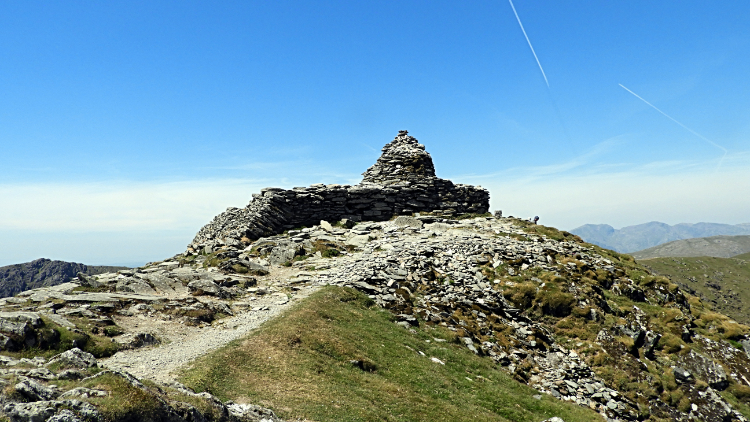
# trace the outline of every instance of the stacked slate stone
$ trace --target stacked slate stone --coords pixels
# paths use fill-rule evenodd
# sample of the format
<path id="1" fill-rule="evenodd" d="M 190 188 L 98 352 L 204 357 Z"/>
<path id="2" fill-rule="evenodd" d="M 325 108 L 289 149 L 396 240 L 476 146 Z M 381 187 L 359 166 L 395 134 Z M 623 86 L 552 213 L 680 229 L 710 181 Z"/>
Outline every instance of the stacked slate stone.
<path id="1" fill-rule="evenodd" d="M 318 184 L 286 190 L 278 188 L 267 188 L 260 191 L 244 209 L 229 208 L 200 230 L 188 247 L 189 251 L 203 251 L 226 245 L 236 245 L 279 233 L 289 229 L 318 224 L 321 220 L 338 221 L 345 219 L 356 221 L 385 221 L 396 215 L 406 215 L 418 212 L 430 212 L 437 215 L 449 216 L 471 213 L 486 213 L 489 208 L 489 191 L 478 186 L 455 184 L 450 181 L 436 177 L 431 157 L 418 142 L 405 131 L 400 131 L 394 140 L 383 148 L 383 154 L 373 166 L 364 173 L 364 180 L 356 186 Z"/>
<path id="2" fill-rule="evenodd" d="M 402 129 L 393 141 L 381 149 L 383 153 L 376 163 L 365 172 L 363 182 L 381 185 L 389 185 L 407 182 L 429 186 L 436 178 L 434 166 L 430 154 L 425 151 L 424 145 L 418 143 L 417 139 L 408 135 L 408 131 Z"/>

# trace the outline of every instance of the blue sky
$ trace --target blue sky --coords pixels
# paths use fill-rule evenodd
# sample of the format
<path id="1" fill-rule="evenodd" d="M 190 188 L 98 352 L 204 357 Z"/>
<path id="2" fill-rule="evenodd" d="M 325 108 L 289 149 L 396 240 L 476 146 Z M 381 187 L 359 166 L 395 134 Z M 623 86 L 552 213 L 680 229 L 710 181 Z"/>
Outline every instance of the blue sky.
<path id="1" fill-rule="evenodd" d="M 490 188 L 492 208 L 569 230 L 586 223 L 607 223 L 619 227 L 651 221 L 750 223 L 750 85 L 745 80 L 750 71 L 750 3 L 690 1 L 550 2 L 515 0 L 514 6 L 547 78 L 548 86 L 508 2 L 375 1 L 213 2 L 144 1 L 78 2 L 1 2 L 0 9 L 0 235 L 3 251 L 0 265 L 45 257 L 97 264 L 138 264 L 179 254 L 201 226 L 228 206 L 245 206 L 251 194 L 266 186 L 292 187 L 320 183 L 356 183 L 399 129 L 408 129 L 432 154 L 439 177 Z"/>

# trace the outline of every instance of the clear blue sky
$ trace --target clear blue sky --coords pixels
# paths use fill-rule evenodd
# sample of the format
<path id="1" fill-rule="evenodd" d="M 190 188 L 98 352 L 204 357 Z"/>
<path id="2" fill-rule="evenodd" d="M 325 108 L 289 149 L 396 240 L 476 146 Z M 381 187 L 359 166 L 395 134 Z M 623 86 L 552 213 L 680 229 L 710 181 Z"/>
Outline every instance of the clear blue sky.
<path id="1" fill-rule="evenodd" d="M 356 183 L 399 129 L 408 129 L 432 154 L 439 176 L 490 188 L 493 208 L 524 217 L 539 215 L 541 222 L 569 230 L 586 223 L 608 223 L 618 227 L 650 221 L 750 223 L 750 43 L 750 3 L 691 1 L 548 2 L 519 0 L 513 2 L 547 78 L 548 87 L 508 1 L 477 2 L 397 1 L 192 2 L 188 1 L 0 2 L 0 265 L 46 257 L 96 264 L 136 264 L 180 253 L 200 227 L 228 206 L 242 206 L 263 186 L 293 187 L 319 183 Z M 621 84 L 672 118 L 675 122 L 623 88 Z"/>

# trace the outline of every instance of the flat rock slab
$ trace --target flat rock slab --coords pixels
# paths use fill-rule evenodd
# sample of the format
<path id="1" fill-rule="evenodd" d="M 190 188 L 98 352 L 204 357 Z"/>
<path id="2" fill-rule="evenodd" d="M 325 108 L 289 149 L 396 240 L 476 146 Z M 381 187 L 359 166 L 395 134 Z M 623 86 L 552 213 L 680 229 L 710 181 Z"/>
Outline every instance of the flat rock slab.
<path id="1" fill-rule="evenodd" d="M 138 294 L 118 293 L 91 292 L 89 293 L 83 293 L 76 295 L 71 295 L 56 293 L 43 293 L 32 295 L 31 300 L 36 302 L 40 302 L 52 299 L 57 299 L 69 302 L 103 302 L 125 300 L 154 301 L 164 300 L 164 296 Z"/>

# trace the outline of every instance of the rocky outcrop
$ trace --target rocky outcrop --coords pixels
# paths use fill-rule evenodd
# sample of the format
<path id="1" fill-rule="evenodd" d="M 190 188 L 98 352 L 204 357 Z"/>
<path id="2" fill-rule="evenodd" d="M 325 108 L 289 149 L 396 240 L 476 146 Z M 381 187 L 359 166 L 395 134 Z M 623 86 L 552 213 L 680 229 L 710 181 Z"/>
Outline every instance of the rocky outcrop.
<path id="1" fill-rule="evenodd" d="M 30 262 L 0 267 L 0 297 L 8 297 L 30 289 L 61 284 L 69 281 L 80 273 L 91 275 L 99 274 L 126 268 L 124 267 L 100 266 L 89 266 L 79 263 L 51 260 L 42 258 Z"/>
<path id="2" fill-rule="evenodd" d="M 250 404 L 239 404 L 229 401 L 224 403 L 209 393 L 196 393 L 178 382 L 156 388 L 147 386 L 128 373 L 116 370 L 101 370 L 92 355 L 75 348 L 54 357 L 48 361 L 37 356 L 34 360 L 5 358 L 0 367 L 0 383 L 4 388 L 0 395 L 0 414 L 4 414 L 11 422 L 34 422 L 38 421 L 67 422 L 96 422 L 104 420 L 127 421 L 142 420 L 178 422 L 282 422 L 271 410 Z M 89 400 L 112 397 L 119 394 L 138 397 L 138 402 L 124 402 L 113 409 L 102 410 Z M 69 375 L 70 367 L 79 369 L 79 375 L 72 386 Z M 66 380 L 66 392 L 57 387 L 57 380 Z M 8 385 L 7 377 L 19 379 L 14 385 Z M 202 412 L 196 405 L 203 407 Z"/>
<path id="3" fill-rule="evenodd" d="M 400 216 L 390 221 L 331 224 L 324 221 L 307 228 L 261 238 L 246 246 L 241 242 L 218 246 L 208 254 L 184 254 L 142 268 L 83 278 L 67 284 L 25 292 L 15 298 L 0 299 L 2 327 L 7 335 L 18 333 L 24 339 L 40 339 L 47 320 L 66 326 L 66 319 L 92 321 L 91 328 L 110 337 L 119 350 L 157 343 L 143 331 L 122 333 L 116 322 L 127 316 L 140 325 L 132 329 L 142 331 L 146 320 L 205 330 L 221 327 L 224 315 L 255 317 L 268 311 L 267 304 L 288 302 L 297 294 L 327 283 L 354 288 L 393 313 L 394 322 L 409 331 L 435 325 L 454 332 L 458 346 L 497 362 L 497 368 L 543 393 L 594 409 L 610 420 L 747 421 L 723 396 L 743 392 L 750 379 L 750 356 L 741 346 L 750 347 L 749 330 L 709 310 L 665 279 L 651 276 L 626 257 L 611 254 L 582 243 L 577 237 L 510 218 L 483 217 L 455 220 L 432 215 Z M 89 410 L 73 407 L 103 393 L 85 378 L 92 373 L 91 360 L 77 350 L 47 361 L 41 358 L 23 361 L 23 368 L 12 358 L 0 358 L 0 367 L 5 364 L 7 384 L 18 396 L 5 414 L 37 414 L 62 418 L 70 412 L 83 421 Z M 200 420 L 193 405 L 175 403 L 162 396 L 156 410 L 188 420 Z M 215 404 L 220 414 L 254 407 L 229 403 Z M 82 380 L 64 391 L 50 387 L 55 379 Z M 129 367 L 140 377 L 154 368 L 140 363 Z M 110 368 L 124 368 L 116 362 L 129 362 L 118 353 L 107 361 Z M 210 331 L 212 337 L 235 331 L 239 322 L 226 323 L 229 330 Z M 101 376 L 105 379 L 129 378 L 117 369 Z M 143 292 L 126 291 L 123 286 L 142 286 Z M 163 351 L 159 347 L 147 361 Z M 189 393 L 196 400 L 201 393 Z"/>
<path id="4" fill-rule="evenodd" d="M 472 213 L 486 213 L 489 208 L 489 191 L 480 187 L 458 184 L 436 177 L 431 157 L 422 145 L 405 131 L 400 131 L 393 141 L 383 148 L 383 154 L 374 165 L 365 172 L 363 181 L 356 186 L 315 184 L 309 187 L 286 190 L 278 188 L 268 188 L 261 190 L 245 208 L 229 208 L 200 230 L 189 247 L 189 251 L 209 252 L 218 247 L 235 245 L 279 233 L 289 229 L 318 224 L 321 220 L 336 222 L 342 219 L 380 221 L 387 220 L 396 215 L 429 212 L 437 215 L 448 216 Z"/>

